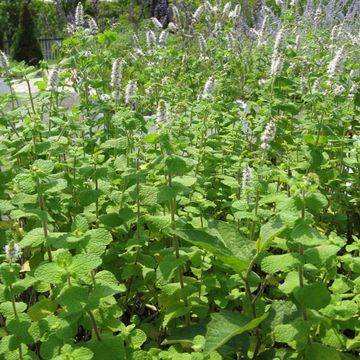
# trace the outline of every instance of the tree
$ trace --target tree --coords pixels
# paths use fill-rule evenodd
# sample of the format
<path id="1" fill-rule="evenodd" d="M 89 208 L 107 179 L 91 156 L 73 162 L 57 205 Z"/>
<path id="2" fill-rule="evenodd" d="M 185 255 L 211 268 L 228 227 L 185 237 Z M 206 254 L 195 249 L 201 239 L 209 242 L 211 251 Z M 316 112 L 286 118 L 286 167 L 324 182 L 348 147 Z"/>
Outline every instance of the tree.
<path id="1" fill-rule="evenodd" d="M 35 35 L 35 26 L 31 14 L 29 10 L 29 5 L 27 0 L 22 0 L 19 21 L 19 26 L 17 31 L 14 37 L 14 42 L 12 48 L 12 55 L 15 60 L 20 61 L 24 61 L 30 65 L 37 65 L 43 58 L 42 52 L 38 41 Z"/>

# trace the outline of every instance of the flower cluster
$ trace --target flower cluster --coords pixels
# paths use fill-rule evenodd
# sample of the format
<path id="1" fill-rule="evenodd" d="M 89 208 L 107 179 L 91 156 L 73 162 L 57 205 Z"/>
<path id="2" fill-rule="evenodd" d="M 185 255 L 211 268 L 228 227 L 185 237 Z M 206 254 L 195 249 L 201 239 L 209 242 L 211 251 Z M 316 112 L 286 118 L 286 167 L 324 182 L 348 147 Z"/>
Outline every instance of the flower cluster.
<path id="1" fill-rule="evenodd" d="M 96 35 L 99 31 L 99 29 L 97 24 L 94 18 L 90 17 L 88 21 L 88 25 L 90 32 L 92 35 Z"/>
<path id="2" fill-rule="evenodd" d="M 112 67 L 111 78 L 111 86 L 116 89 L 118 89 L 120 88 L 122 83 L 123 69 L 123 61 L 121 61 L 118 59 L 116 59 L 113 63 Z"/>
<path id="3" fill-rule="evenodd" d="M 156 119 L 157 123 L 164 124 L 168 122 L 169 122 L 169 112 L 168 107 L 165 101 L 164 100 L 160 100 L 159 103 L 158 108 L 157 106 Z"/>
<path id="4" fill-rule="evenodd" d="M 202 96 L 202 99 L 210 99 L 212 98 L 217 86 L 218 83 L 219 82 L 212 77 L 209 77 L 209 78 L 205 84 Z"/>
<path id="5" fill-rule="evenodd" d="M 243 170 L 242 175 L 242 193 L 244 194 L 249 187 L 253 179 L 253 169 L 247 165 L 246 165 Z"/>
<path id="6" fill-rule="evenodd" d="M 4 52 L 0 50 L 0 68 L 5 70 L 6 71 L 10 66 L 9 61 L 7 56 Z"/>
<path id="7" fill-rule="evenodd" d="M 345 59 L 345 54 L 343 46 L 336 51 L 336 52 L 335 56 L 331 62 L 329 63 L 327 71 L 328 75 L 328 84 L 331 85 L 338 77 L 340 73 Z"/>
<path id="8" fill-rule="evenodd" d="M 56 68 L 54 68 L 50 70 L 48 80 L 48 86 L 51 91 L 56 91 L 58 87 L 59 81 L 59 70 Z"/>
<path id="9" fill-rule="evenodd" d="M 265 151 L 269 150 L 271 141 L 273 141 L 275 137 L 276 131 L 276 124 L 274 120 L 271 120 L 266 126 L 264 132 L 261 137 L 261 143 L 260 148 Z"/>
<path id="10" fill-rule="evenodd" d="M 22 252 L 20 246 L 12 241 L 10 244 L 5 245 L 4 249 L 6 258 L 9 262 L 16 261 L 21 256 Z"/>
<path id="11" fill-rule="evenodd" d="M 274 77 L 278 76 L 281 72 L 283 67 L 284 61 L 284 59 L 281 53 L 282 50 L 284 46 L 286 38 L 286 33 L 285 31 L 282 27 L 278 32 L 276 36 L 275 41 L 272 57 L 271 69 L 270 73 L 272 77 Z"/>
<path id="12" fill-rule="evenodd" d="M 84 22 L 84 10 L 83 6 L 81 2 L 79 2 L 76 8 L 75 13 L 75 25 L 78 30 L 83 28 Z"/>
<path id="13" fill-rule="evenodd" d="M 138 82 L 131 80 L 127 83 L 125 90 L 125 104 L 129 105 L 134 103 L 132 98 L 136 95 L 137 89 L 137 83 Z"/>

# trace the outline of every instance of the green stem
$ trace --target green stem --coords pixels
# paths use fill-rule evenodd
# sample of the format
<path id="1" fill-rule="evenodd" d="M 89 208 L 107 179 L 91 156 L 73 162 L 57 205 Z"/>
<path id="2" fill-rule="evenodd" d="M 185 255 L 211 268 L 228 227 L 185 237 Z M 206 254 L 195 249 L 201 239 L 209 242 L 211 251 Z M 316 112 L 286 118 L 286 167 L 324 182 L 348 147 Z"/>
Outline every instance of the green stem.
<path id="1" fill-rule="evenodd" d="M 11 301 L 14 315 L 17 319 L 18 316 L 16 308 L 16 304 L 15 299 L 13 292 L 13 288 L 11 284 L 10 283 L 9 288 L 11 295 Z M 19 359 L 22 360 L 23 358 L 22 350 L 21 346 L 21 342 L 18 349 L 19 355 Z"/>
<path id="2" fill-rule="evenodd" d="M 176 199 L 175 197 L 170 199 L 170 205 L 171 217 L 172 229 L 175 230 L 176 228 L 175 216 L 176 210 Z M 180 258 L 180 254 L 179 252 L 180 248 L 179 241 L 176 235 L 174 235 L 173 238 L 173 245 L 175 249 L 176 260 Z M 178 266 L 178 272 L 180 288 L 183 290 L 184 289 L 183 270 L 182 266 Z M 170 188 L 172 188 L 172 176 L 170 172 L 169 171 L 168 178 L 168 183 Z M 190 317 L 188 312 L 185 317 L 186 321 L 186 322 L 187 327 L 190 323 Z M 186 296 L 184 293 L 184 298 L 183 298 L 185 306 L 186 307 L 188 308 L 189 304 Z"/>
<path id="3" fill-rule="evenodd" d="M 34 114 L 36 113 L 34 103 L 32 94 L 31 89 L 30 83 L 28 79 L 26 77 L 25 80 L 27 84 L 30 100 L 32 109 Z"/>
<path id="4" fill-rule="evenodd" d="M 95 333 L 96 337 L 98 341 L 101 341 L 101 338 L 99 330 L 96 323 L 96 320 L 93 314 L 89 309 L 88 311 L 87 311 L 91 321 L 93 329 Z"/>

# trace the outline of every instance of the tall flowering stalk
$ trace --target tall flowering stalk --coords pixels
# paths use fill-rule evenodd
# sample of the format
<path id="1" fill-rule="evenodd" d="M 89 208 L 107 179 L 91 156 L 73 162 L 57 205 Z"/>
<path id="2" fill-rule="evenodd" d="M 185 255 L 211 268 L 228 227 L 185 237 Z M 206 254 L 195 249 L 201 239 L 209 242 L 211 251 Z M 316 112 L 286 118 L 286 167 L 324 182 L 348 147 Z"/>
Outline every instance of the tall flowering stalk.
<path id="1" fill-rule="evenodd" d="M 265 16 L 263 19 L 260 29 L 257 31 L 255 31 L 255 32 L 257 36 L 257 45 L 260 46 L 264 44 L 265 34 L 265 32 L 269 17 L 270 16 L 266 15 Z"/>
<path id="2" fill-rule="evenodd" d="M 205 39 L 203 35 L 201 33 L 198 37 L 198 39 L 199 49 L 201 54 L 201 58 L 203 59 L 207 57 L 207 44 Z"/>
<path id="3" fill-rule="evenodd" d="M 275 77 L 279 75 L 281 72 L 283 67 L 284 61 L 284 59 L 281 52 L 285 44 L 286 37 L 286 33 L 284 29 L 282 28 L 281 28 L 276 35 L 274 47 L 272 55 L 271 71 L 270 72 L 271 77 Z"/>
<path id="4" fill-rule="evenodd" d="M 156 117 L 156 122 L 159 124 L 164 124 L 169 122 L 169 111 L 168 106 L 164 100 L 160 100 L 157 108 Z"/>
<path id="5" fill-rule="evenodd" d="M 163 26 L 161 22 L 155 17 L 154 17 L 151 19 L 155 27 L 161 30 L 162 28 L 163 30 Z"/>
<path id="6" fill-rule="evenodd" d="M 264 152 L 270 150 L 270 143 L 274 140 L 276 133 L 276 124 L 274 120 L 271 120 L 266 126 L 264 131 L 261 137 L 261 143 L 260 147 Z"/>
<path id="7" fill-rule="evenodd" d="M 117 59 L 113 62 L 111 76 L 111 80 L 110 84 L 114 89 L 115 90 L 119 90 L 122 84 L 123 70 L 123 61 L 121 61 L 118 59 Z"/>
<path id="8" fill-rule="evenodd" d="M 146 39 L 147 45 L 149 49 L 150 52 L 153 52 L 156 46 L 156 43 L 157 41 L 155 33 L 151 30 L 148 30 L 146 34 Z"/>
<path id="9" fill-rule="evenodd" d="M 166 45 L 168 38 L 169 33 L 168 32 L 167 30 L 162 30 L 159 36 L 158 41 L 159 45 L 163 45 L 162 46 Z"/>
<path id="10" fill-rule="evenodd" d="M 77 30 L 83 29 L 84 19 L 84 10 L 83 6 L 80 1 L 76 7 L 75 14 L 75 25 Z"/>
<path id="11" fill-rule="evenodd" d="M 88 26 L 91 34 L 94 35 L 98 34 L 99 30 L 98 26 L 94 18 L 92 17 L 91 16 L 88 20 Z"/>
<path id="12" fill-rule="evenodd" d="M 0 71 L 1 69 L 5 72 L 7 72 L 10 67 L 9 61 L 7 56 L 4 52 L 0 50 Z"/>
<path id="13" fill-rule="evenodd" d="M 128 105 L 134 105 L 134 101 L 133 98 L 136 94 L 137 90 L 137 82 L 132 80 L 130 80 L 127 84 L 125 90 L 125 104 Z"/>
<path id="14" fill-rule="evenodd" d="M 336 51 L 336 52 L 335 56 L 331 62 L 329 63 L 327 71 L 328 77 L 328 84 L 330 85 L 335 81 L 337 80 L 342 69 L 343 64 L 345 59 L 345 54 L 343 46 Z"/>
<path id="15" fill-rule="evenodd" d="M 52 91 L 56 91 L 58 87 L 59 81 L 59 72 L 58 68 L 54 67 L 56 68 L 51 69 L 49 73 L 48 80 L 48 88 Z"/>
<path id="16" fill-rule="evenodd" d="M 276 54 L 276 55 L 272 57 L 271 69 L 270 73 L 272 78 L 273 77 L 279 76 L 283 68 L 284 60 L 284 59 L 281 54 Z"/>
<path id="17" fill-rule="evenodd" d="M 202 97 L 203 100 L 210 99 L 212 99 L 218 83 L 219 82 L 212 77 L 208 77 L 210 78 L 206 81 L 203 92 Z"/>
<path id="18" fill-rule="evenodd" d="M 193 19 L 194 23 L 198 21 L 200 17 L 204 12 L 205 11 L 205 7 L 206 6 L 203 5 L 199 6 L 196 10 L 193 15 Z"/>
<path id="19" fill-rule="evenodd" d="M 243 170 L 242 175 L 242 187 L 241 187 L 243 196 L 246 192 L 247 192 L 253 179 L 253 169 L 247 165 L 246 165 Z"/>

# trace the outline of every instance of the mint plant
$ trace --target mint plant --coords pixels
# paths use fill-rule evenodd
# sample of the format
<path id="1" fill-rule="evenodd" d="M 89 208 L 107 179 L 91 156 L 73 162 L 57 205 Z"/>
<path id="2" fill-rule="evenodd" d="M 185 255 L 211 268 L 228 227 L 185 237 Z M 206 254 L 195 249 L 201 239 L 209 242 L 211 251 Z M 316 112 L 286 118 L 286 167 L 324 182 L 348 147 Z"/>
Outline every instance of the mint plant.
<path id="1" fill-rule="evenodd" d="M 0 53 L 0 68 L 10 92 L 0 96 L 0 244 L 3 250 L 0 260 L 0 316 L 1 332 L 0 357 L 6 359 L 214 359 L 357 359 L 360 350 L 359 339 L 359 163 L 359 10 L 351 4 L 326 1 L 314 6 L 300 2 L 275 2 L 272 7 L 261 6 L 251 19 L 250 9 L 231 2 L 207 1 L 192 8 L 175 1 L 167 26 L 157 18 L 142 22 L 138 33 L 118 31 L 119 25 L 101 30 L 79 3 L 69 37 L 62 42 L 61 55 L 55 65 L 43 62 L 39 68 L 16 64 Z M 27 93 L 17 92 L 18 83 L 26 84 Z"/>

